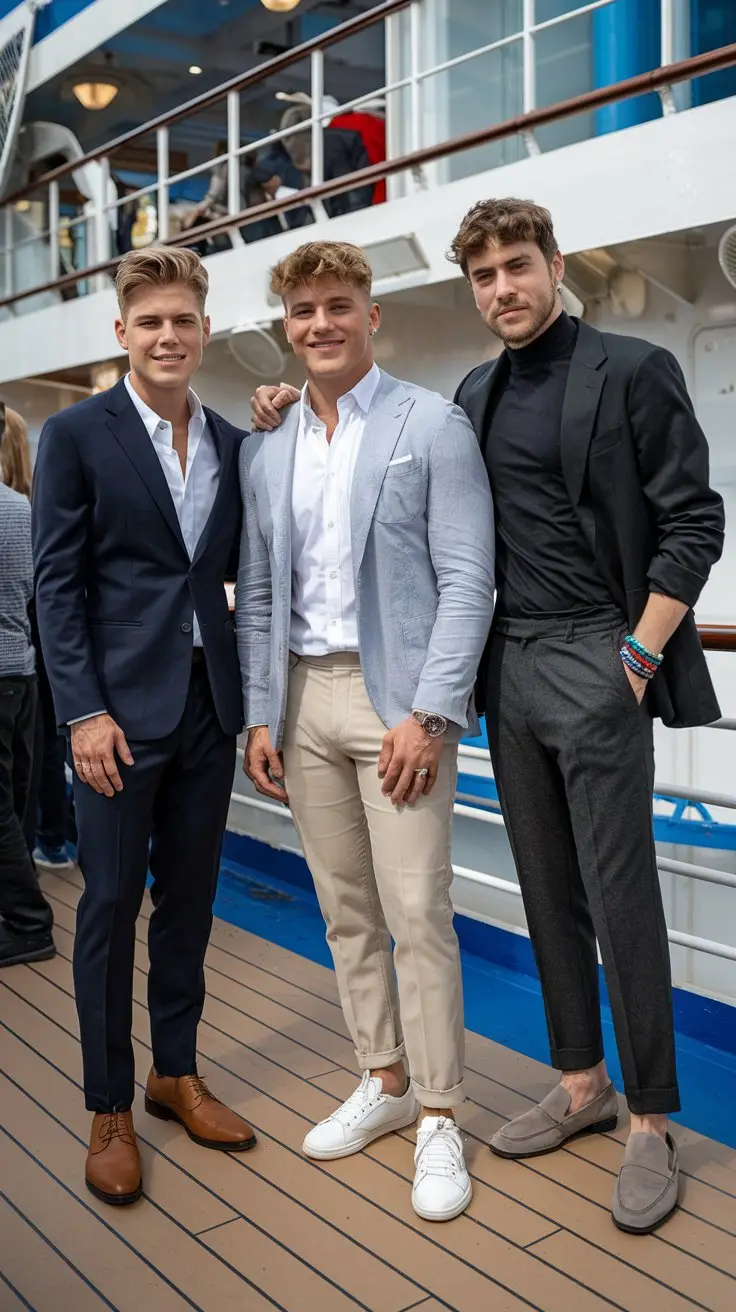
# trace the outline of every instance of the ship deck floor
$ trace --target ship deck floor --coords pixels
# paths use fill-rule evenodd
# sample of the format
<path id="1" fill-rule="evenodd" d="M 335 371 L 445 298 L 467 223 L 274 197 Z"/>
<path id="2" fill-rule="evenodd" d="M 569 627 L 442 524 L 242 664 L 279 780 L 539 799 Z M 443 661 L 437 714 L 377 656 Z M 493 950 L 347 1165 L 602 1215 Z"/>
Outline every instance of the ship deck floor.
<path id="1" fill-rule="evenodd" d="M 314 1165 L 300 1153 L 304 1133 L 355 1088 L 356 1068 L 330 970 L 222 921 L 215 922 L 207 967 L 208 998 L 200 1034 L 201 1071 L 216 1093 L 247 1116 L 259 1132 L 258 1148 L 240 1157 L 208 1152 L 193 1145 L 179 1127 L 151 1119 L 142 1108 L 142 1089 L 151 1059 L 146 1001 L 146 904 L 139 922 L 133 1024 L 138 1083 L 135 1112 L 145 1172 L 145 1196 L 133 1207 L 115 1210 L 97 1202 L 84 1187 L 83 1166 L 89 1124 L 80 1089 L 81 1067 L 71 961 L 80 874 L 42 878 L 56 915 L 56 959 L 0 973 L 0 1312 L 185 1312 L 263 1312 L 275 1308 L 291 1312 L 436 1312 L 440 1309 L 557 1312 L 682 1312 L 694 1308 L 731 1312 L 736 1306 L 736 1152 L 676 1125 L 684 1176 L 680 1211 L 659 1234 L 644 1239 L 622 1235 L 611 1224 L 609 1205 L 626 1129 L 624 1106 L 617 1133 L 577 1141 L 553 1155 L 517 1164 L 492 1157 L 486 1141 L 505 1118 L 530 1105 L 550 1086 L 546 1067 L 469 1031 L 467 1036 L 468 1100 L 459 1114 L 475 1191 L 468 1213 L 447 1225 L 432 1225 L 414 1216 L 410 1200 L 413 1131 L 391 1136 L 348 1159 Z"/>

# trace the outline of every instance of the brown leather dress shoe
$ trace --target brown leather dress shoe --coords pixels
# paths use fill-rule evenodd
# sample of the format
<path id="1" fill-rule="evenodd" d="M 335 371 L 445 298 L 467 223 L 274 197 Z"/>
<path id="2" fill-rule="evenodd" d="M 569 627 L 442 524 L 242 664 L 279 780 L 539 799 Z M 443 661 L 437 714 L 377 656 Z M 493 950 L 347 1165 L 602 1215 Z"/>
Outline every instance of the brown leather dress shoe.
<path id="1" fill-rule="evenodd" d="M 153 1069 L 149 1075 L 146 1088 L 145 1107 L 150 1114 L 162 1120 L 174 1120 L 182 1124 L 189 1136 L 199 1146 L 227 1152 L 242 1152 L 253 1148 L 256 1143 L 255 1133 L 247 1122 L 213 1096 L 202 1079 L 195 1074 L 176 1078 L 158 1076 Z"/>
<path id="2" fill-rule="evenodd" d="M 132 1111 L 94 1114 L 85 1174 L 86 1184 L 95 1197 L 108 1204 L 121 1206 L 131 1204 L 140 1198 L 142 1191 L 141 1164 L 133 1123 Z"/>

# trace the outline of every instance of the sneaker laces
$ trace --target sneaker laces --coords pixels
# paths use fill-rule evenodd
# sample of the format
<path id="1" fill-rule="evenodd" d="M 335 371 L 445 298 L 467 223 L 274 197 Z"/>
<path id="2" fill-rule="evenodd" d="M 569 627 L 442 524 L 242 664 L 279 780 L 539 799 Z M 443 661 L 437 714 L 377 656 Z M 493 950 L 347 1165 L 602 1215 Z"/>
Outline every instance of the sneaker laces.
<path id="1" fill-rule="evenodd" d="M 336 1111 L 328 1120 L 334 1120 L 343 1125 L 349 1127 L 359 1122 L 365 1114 L 380 1103 L 382 1096 L 381 1081 L 370 1076 L 370 1071 L 365 1071 L 360 1084 L 354 1092 Z"/>
<path id="2" fill-rule="evenodd" d="M 462 1142 L 455 1122 L 449 1118 L 439 1117 L 431 1127 L 424 1129 L 420 1126 L 415 1157 L 415 1166 L 424 1174 L 448 1177 L 456 1181 L 459 1172 L 465 1169 Z"/>

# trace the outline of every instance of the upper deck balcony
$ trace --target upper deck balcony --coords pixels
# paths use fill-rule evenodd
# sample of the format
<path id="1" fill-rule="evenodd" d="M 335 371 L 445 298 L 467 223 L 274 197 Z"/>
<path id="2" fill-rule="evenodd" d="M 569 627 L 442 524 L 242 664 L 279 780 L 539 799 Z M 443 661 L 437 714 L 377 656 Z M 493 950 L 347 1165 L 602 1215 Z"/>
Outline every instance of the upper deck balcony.
<path id="1" fill-rule="evenodd" d="M 112 274 L 121 250 L 155 241 L 197 244 L 210 257 L 214 331 L 227 334 L 242 324 L 267 325 L 281 313 L 268 292 L 268 269 L 299 235 L 351 238 L 369 249 L 380 294 L 456 278 L 444 255 L 455 223 L 479 194 L 528 194 L 551 206 L 565 253 L 585 251 L 730 220 L 736 213 L 733 171 L 722 167 L 736 133 L 736 47 L 736 12 L 726 0 L 711 0 L 692 9 L 682 0 L 504 0 L 489 5 L 476 0 L 355 0 L 348 21 L 334 26 L 307 0 L 298 6 L 302 25 L 273 26 L 276 18 L 252 0 L 234 0 L 239 17 L 217 37 L 219 51 L 247 25 L 251 50 L 276 54 L 173 109 L 170 72 L 165 62 L 159 74 L 166 95 L 150 98 L 157 77 L 144 33 L 171 36 L 179 7 L 182 12 L 181 59 L 192 55 L 188 0 L 168 0 L 134 41 L 135 26 L 109 46 L 115 62 L 77 75 L 118 84 L 131 121 L 130 96 L 139 89 L 141 105 L 167 106 L 165 112 L 108 140 L 90 140 L 84 119 L 62 107 L 51 125 L 50 95 L 79 84 L 74 69 L 30 96 L 0 220 L 0 382 L 73 369 L 114 357 Z M 349 177 L 330 149 L 335 109 L 330 97 L 340 100 L 340 116 L 384 102 L 387 158 Z M 292 194 L 256 192 L 254 165 L 280 158 L 292 166 Z M 311 118 L 279 127 L 279 92 L 311 97 Z M 213 222 L 192 227 L 198 204 L 214 182 L 221 210 Z M 305 217 L 315 225 L 295 234 L 294 224 Z"/>

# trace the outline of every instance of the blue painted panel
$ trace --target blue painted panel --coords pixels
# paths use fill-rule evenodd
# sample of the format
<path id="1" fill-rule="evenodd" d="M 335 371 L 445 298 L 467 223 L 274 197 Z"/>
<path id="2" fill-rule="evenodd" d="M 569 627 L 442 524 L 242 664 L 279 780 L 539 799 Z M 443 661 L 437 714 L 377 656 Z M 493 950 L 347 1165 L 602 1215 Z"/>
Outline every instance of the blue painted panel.
<path id="1" fill-rule="evenodd" d="M 617 1 L 594 12 L 593 23 L 594 87 L 603 87 L 659 66 L 661 49 L 660 0 L 615 0 Z M 596 134 L 602 134 L 626 128 L 659 116 L 661 112 L 658 96 L 652 94 L 605 107 L 595 112 Z"/>
<path id="2" fill-rule="evenodd" d="M 691 0 L 691 28 L 692 54 L 697 55 L 736 42 L 736 6 L 732 0 Z M 692 91 L 692 104 L 699 105 L 736 94 L 736 68 L 729 68 L 694 81 Z"/>
<path id="3" fill-rule="evenodd" d="M 46 8 L 38 12 L 36 20 L 35 40 L 39 41 L 62 26 L 80 12 L 98 1 L 96 0 L 52 0 L 51 4 Z M 18 0 L 0 0 L 0 18 L 4 17 L 19 7 Z"/>

